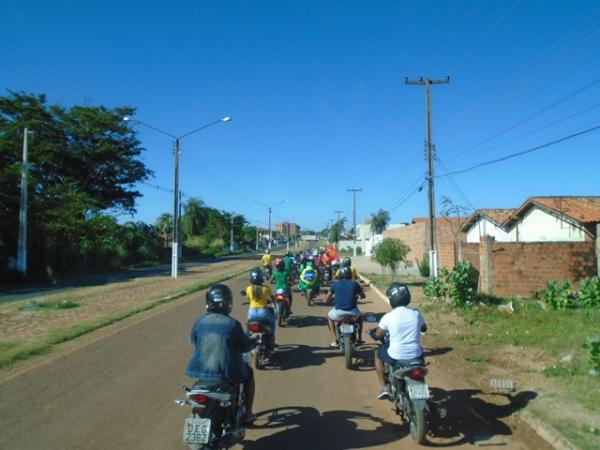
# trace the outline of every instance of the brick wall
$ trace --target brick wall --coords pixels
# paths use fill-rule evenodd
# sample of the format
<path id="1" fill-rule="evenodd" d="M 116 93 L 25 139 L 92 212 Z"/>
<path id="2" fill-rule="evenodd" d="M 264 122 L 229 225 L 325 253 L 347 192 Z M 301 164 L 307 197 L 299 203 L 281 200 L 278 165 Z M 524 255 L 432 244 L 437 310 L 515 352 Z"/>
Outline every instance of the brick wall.
<path id="1" fill-rule="evenodd" d="M 471 262 L 475 268 L 479 271 L 480 265 L 480 243 L 474 243 L 460 242 L 459 247 L 458 254 L 459 252 L 458 260 L 466 260 Z"/>
<path id="2" fill-rule="evenodd" d="M 408 255 L 407 259 L 412 262 L 418 259 L 421 262 L 424 254 L 428 252 L 430 248 L 429 242 L 430 229 L 428 219 L 422 219 L 418 218 L 414 223 L 404 227 L 389 230 L 385 230 L 383 234 L 384 238 L 389 237 L 399 239 L 408 245 L 411 249 Z M 457 260 L 457 251 L 455 234 L 458 232 L 460 225 L 465 219 L 460 220 L 439 218 L 436 221 L 436 245 L 438 253 L 438 263 L 439 267 L 453 268 Z M 458 240 L 466 243 L 466 235 L 463 233 L 458 233 Z"/>
<path id="3" fill-rule="evenodd" d="M 574 284 L 583 278 L 589 278 L 597 275 L 597 263 L 595 247 L 595 242 L 555 242 L 533 243 L 502 243 L 496 242 L 492 239 L 488 244 L 492 256 L 486 260 L 490 262 L 490 273 L 482 266 L 480 272 L 480 284 L 481 290 L 499 297 L 511 295 L 530 296 L 536 291 L 544 288 L 549 280 L 567 280 Z M 485 242 L 480 242 L 481 257 L 485 258 Z"/>
<path id="4" fill-rule="evenodd" d="M 383 236 L 385 238 L 393 238 L 402 240 L 407 245 L 411 248 L 406 260 L 413 262 L 417 260 L 421 261 L 424 253 L 429 252 L 428 237 L 428 228 L 424 222 L 420 222 L 418 223 L 414 223 L 404 227 L 386 230 L 384 231 Z"/>

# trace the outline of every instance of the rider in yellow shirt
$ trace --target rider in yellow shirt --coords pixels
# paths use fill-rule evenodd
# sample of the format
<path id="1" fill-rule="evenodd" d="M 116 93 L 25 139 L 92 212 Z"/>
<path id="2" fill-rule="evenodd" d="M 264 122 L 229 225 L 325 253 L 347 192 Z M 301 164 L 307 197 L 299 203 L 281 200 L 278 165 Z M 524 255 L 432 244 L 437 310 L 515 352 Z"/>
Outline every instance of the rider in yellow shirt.
<path id="1" fill-rule="evenodd" d="M 271 266 L 272 257 L 271 253 L 269 249 L 267 249 L 261 259 L 263 267 Z"/>
<path id="2" fill-rule="evenodd" d="M 250 280 L 251 284 L 246 288 L 246 295 L 250 304 L 247 317 L 249 322 L 252 321 L 267 322 L 270 326 L 273 339 L 273 345 L 275 345 L 275 333 L 276 323 L 274 311 L 270 306 L 273 301 L 271 288 L 267 285 L 262 284 L 264 280 L 263 273 L 259 268 L 255 268 L 250 273 Z"/>
<path id="3" fill-rule="evenodd" d="M 358 280 L 358 273 L 356 269 L 357 268 L 352 267 L 350 258 L 346 256 L 347 257 L 343 257 L 341 263 L 341 267 L 346 267 L 350 269 L 351 273 L 351 279 L 354 280 Z M 335 274 L 335 279 L 337 280 L 341 279 L 341 269 L 338 269 Z"/>

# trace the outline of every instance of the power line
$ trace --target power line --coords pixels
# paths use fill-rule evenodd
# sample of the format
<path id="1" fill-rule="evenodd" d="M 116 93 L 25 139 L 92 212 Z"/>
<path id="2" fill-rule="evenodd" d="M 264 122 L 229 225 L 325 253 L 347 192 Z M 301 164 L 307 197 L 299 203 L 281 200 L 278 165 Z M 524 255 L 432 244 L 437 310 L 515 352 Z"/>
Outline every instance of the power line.
<path id="1" fill-rule="evenodd" d="M 450 177 L 448 176 L 464 173 L 486 166 L 537 151 L 557 144 L 574 138 L 583 135 L 593 132 L 600 129 L 600 125 L 598 125 L 569 135 L 529 149 L 517 152 L 492 160 L 483 162 L 460 170 L 456 170 L 445 174 L 446 175 L 438 175 L 434 178 Z"/>
<path id="2" fill-rule="evenodd" d="M 481 0 L 477 0 L 474 6 L 464 19 L 459 26 L 447 41 L 440 51 L 436 54 L 432 61 L 432 66 L 444 52 L 462 29 L 466 23 L 470 20 L 473 15 L 478 8 Z"/>

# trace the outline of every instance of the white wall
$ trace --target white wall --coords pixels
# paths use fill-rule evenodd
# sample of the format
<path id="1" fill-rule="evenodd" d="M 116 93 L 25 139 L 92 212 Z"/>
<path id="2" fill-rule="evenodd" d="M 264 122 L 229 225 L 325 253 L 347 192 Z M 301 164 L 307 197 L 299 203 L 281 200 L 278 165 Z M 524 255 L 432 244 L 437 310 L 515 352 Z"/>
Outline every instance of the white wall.
<path id="1" fill-rule="evenodd" d="M 488 219 L 484 217 L 480 217 L 474 225 L 469 230 L 466 235 L 467 241 L 469 243 L 479 243 L 481 237 L 486 235 L 494 237 L 497 242 L 512 242 L 516 241 L 516 230 L 511 230 L 507 233 L 501 228 L 497 226 Z"/>
<path id="2" fill-rule="evenodd" d="M 558 218 L 536 207 L 532 207 L 526 214 L 514 227 L 517 234 L 517 238 L 519 242 L 534 242 L 547 241 L 554 242 L 558 241 L 575 242 L 585 241 L 585 234 L 583 229 Z"/>

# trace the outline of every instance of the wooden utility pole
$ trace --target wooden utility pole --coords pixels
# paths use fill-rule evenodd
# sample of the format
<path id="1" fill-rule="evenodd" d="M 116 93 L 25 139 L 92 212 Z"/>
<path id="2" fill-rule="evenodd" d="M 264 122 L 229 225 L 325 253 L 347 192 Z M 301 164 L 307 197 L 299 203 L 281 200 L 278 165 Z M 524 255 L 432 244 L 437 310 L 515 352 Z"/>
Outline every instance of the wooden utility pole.
<path id="1" fill-rule="evenodd" d="M 450 80 L 449 76 L 442 80 L 432 80 L 421 77 L 417 80 L 410 80 L 405 77 L 405 84 L 410 85 L 425 85 L 426 91 L 426 115 L 427 137 L 426 148 L 427 146 L 428 174 L 428 185 L 430 232 L 430 276 L 437 279 L 437 259 L 435 243 L 435 208 L 434 181 L 433 146 L 431 136 L 431 121 L 430 98 L 430 86 L 433 84 L 448 84 Z"/>
<path id="2" fill-rule="evenodd" d="M 356 257 L 356 192 L 360 192 L 364 189 L 360 188 L 347 188 L 348 193 L 349 192 L 353 192 L 353 241 L 354 239 L 353 246 L 353 256 Z"/>

